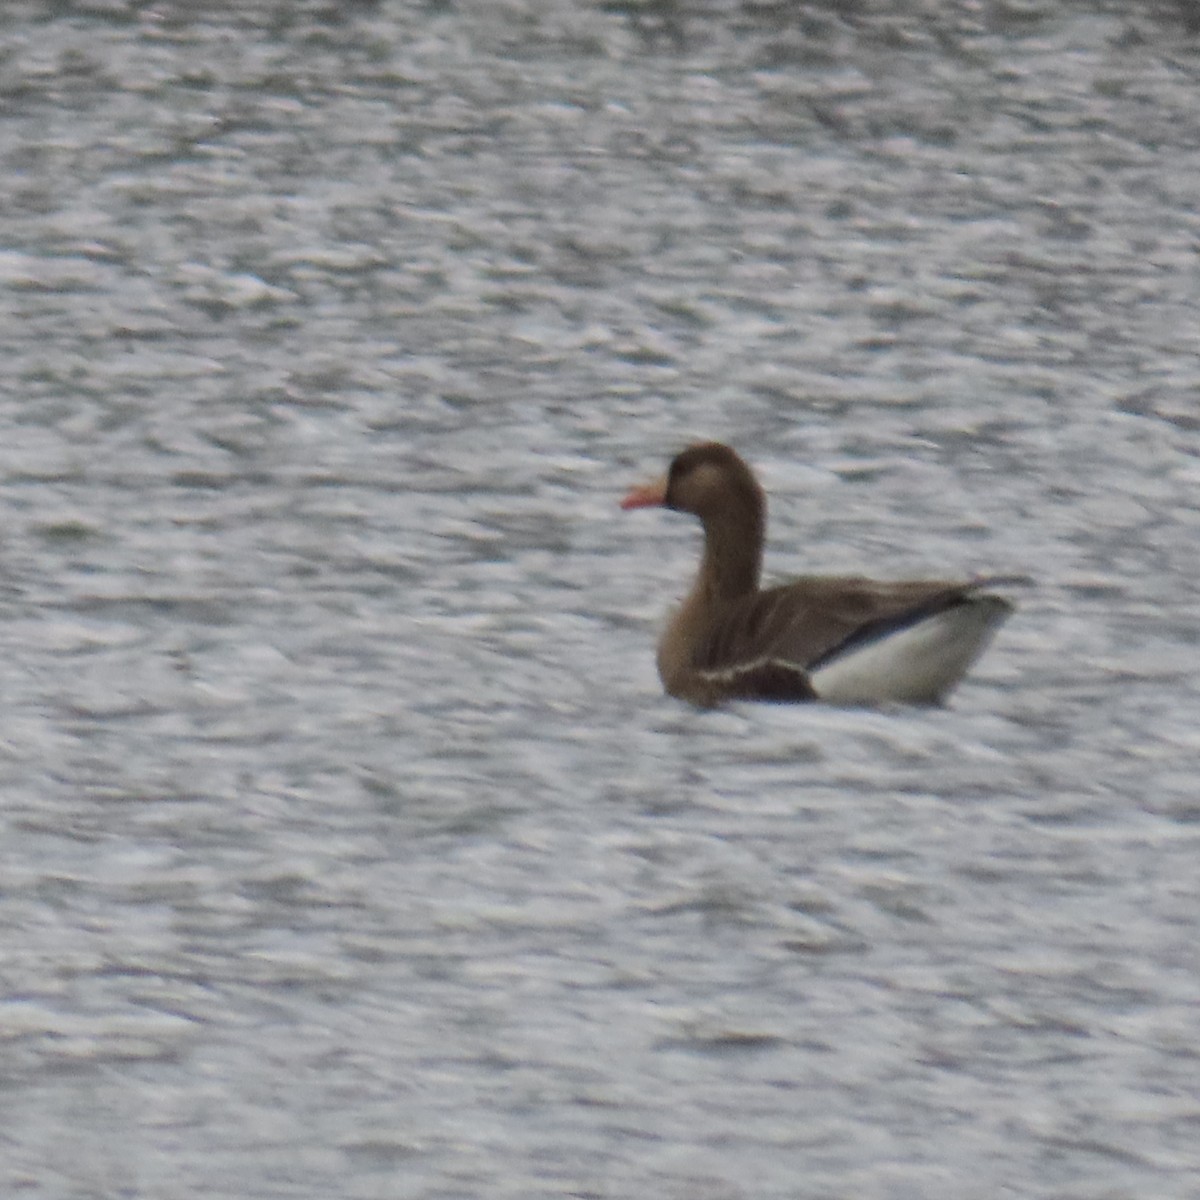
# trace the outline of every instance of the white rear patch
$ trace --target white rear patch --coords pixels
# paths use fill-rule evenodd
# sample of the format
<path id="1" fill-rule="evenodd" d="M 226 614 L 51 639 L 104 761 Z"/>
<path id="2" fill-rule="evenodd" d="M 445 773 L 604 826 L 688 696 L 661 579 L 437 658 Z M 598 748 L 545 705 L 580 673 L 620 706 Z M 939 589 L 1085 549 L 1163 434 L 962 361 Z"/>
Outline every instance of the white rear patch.
<path id="1" fill-rule="evenodd" d="M 942 700 L 983 652 L 999 626 L 1012 610 L 1011 605 L 999 596 L 976 597 L 844 653 L 811 673 L 811 683 L 819 699 L 836 704 L 866 704 L 886 702 L 936 703 Z"/>

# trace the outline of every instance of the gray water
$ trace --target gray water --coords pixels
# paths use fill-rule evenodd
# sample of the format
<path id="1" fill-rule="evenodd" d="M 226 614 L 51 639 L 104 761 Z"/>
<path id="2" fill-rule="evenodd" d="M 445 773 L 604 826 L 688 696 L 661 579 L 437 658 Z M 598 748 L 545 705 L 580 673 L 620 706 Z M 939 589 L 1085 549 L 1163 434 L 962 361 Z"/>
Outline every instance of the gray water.
<path id="1" fill-rule="evenodd" d="M 1200 43 L 1186 3 L 660 3 L 524 0 L 427 3 L 30 3 L 6 5 L 0 27 L 0 637 L 0 1194 L 17 1197 L 596 1198 L 603 1200 L 1190 1199 L 1200 1194 L 1200 600 L 1195 579 L 1200 516 Z M 773 500 L 768 572 L 1027 573 L 1017 614 L 946 710 L 690 709 L 662 695 L 652 666 L 656 625 L 694 567 L 698 534 L 682 516 L 617 511 L 620 495 L 695 437 L 727 439 L 758 467 Z"/>

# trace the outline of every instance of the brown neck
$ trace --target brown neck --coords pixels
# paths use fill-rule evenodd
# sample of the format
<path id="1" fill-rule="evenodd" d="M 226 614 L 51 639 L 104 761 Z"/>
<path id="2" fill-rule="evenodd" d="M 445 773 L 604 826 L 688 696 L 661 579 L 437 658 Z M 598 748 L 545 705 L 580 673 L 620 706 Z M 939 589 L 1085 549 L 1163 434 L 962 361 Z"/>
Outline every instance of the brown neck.
<path id="1" fill-rule="evenodd" d="M 746 504 L 726 508 L 704 521 L 705 549 L 696 588 L 710 602 L 730 602 L 759 588 L 765 522 L 761 504 Z"/>

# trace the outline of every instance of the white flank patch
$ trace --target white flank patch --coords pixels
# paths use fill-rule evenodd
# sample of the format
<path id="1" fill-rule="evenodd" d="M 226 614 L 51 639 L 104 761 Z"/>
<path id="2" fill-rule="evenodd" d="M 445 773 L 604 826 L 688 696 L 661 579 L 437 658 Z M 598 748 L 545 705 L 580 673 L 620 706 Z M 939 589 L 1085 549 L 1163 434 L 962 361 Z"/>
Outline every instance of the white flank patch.
<path id="1" fill-rule="evenodd" d="M 985 649 L 1001 623 L 1011 612 L 1011 604 L 998 596 L 980 596 L 852 649 L 811 673 L 812 686 L 820 699 L 835 704 L 866 704 L 887 702 L 936 703 L 942 700 Z"/>

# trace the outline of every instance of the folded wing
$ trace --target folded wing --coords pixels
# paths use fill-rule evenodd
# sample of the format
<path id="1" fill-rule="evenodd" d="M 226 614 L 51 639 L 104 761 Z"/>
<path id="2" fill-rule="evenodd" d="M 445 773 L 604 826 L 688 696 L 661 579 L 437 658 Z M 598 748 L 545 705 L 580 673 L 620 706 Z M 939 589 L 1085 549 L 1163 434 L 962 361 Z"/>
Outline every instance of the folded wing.
<path id="1" fill-rule="evenodd" d="M 890 583 L 858 578 L 811 577 L 747 596 L 723 612 L 696 653 L 695 670 L 732 698 L 793 700 L 817 698 L 848 703 L 894 700 L 934 702 L 944 697 L 983 650 L 1012 607 L 1000 597 L 980 593 L 988 581 L 911 581 Z"/>

